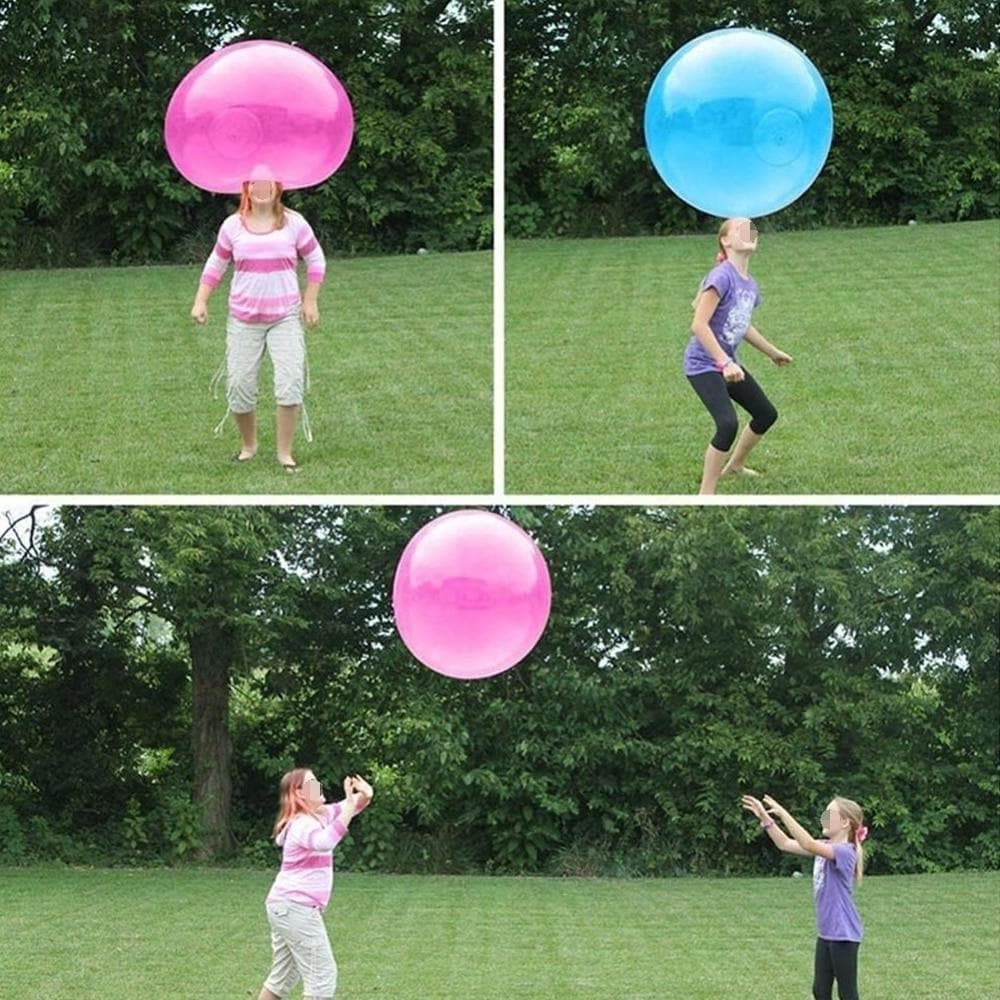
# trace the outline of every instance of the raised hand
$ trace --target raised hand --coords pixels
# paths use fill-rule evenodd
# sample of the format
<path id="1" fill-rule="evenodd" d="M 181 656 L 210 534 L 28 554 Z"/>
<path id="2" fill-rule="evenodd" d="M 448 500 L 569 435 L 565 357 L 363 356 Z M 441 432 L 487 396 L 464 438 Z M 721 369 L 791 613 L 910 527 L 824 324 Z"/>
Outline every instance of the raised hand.
<path id="1" fill-rule="evenodd" d="M 762 803 L 755 797 L 748 795 L 744 795 L 741 800 L 743 808 L 753 814 L 759 821 L 764 822 L 767 817 L 767 813 Z"/>
<path id="2" fill-rule="evenodd" d="M 767 812 L 771 814 L 780 816 L 786 814 L 787 810 L 777 802 L 774 798 L 769 795 L 765 795 L 763 801 L 767 808 Z"/>
<path id="3" fill-rule="evenodd" d="M 356 775 L 352 778 L 354 790 L 362 796 L 366 800 L 371 800 L 373 796 L 373 790 L 371 785 L 359 775 Z"/>

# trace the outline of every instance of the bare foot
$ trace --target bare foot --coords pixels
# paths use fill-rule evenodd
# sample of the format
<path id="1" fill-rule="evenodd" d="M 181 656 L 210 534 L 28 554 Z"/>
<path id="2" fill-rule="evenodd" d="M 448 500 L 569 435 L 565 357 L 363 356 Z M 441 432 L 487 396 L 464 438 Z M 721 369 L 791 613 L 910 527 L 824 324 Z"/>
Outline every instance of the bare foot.
<path id="1" fill-rule="evenodd" d="M 722 475 L 742 475 L 753 478 L 759 478 L 761 473 L 745 466 L 735 467 L 726 466 L 722 471 Z"/>
<path id="2" fill-rule="evenodd" d="M 244 446 L 239 453 L 233 456 L 235 461 L 240 462 L 250 461 L 256 454 L 256 446 L 251 450 Z"/>

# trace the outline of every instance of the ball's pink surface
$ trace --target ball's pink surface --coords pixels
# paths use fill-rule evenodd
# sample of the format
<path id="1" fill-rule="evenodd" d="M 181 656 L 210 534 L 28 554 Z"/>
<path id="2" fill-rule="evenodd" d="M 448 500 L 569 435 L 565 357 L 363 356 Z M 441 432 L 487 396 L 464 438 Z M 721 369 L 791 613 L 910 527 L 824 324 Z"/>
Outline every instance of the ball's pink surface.
<path id="1" fill-rule="evenodd" d="M 536 544 L 517 524 L 490 512 L 463 509 L 442 516 L 422 527 L 407 545 L 396 568 L 393 592 L 393 604 L 397 628 L 405 645 L 418 660 L 435 671 L 453 678 L 471 679 L 491 676 L 513 667 L 532 650 L 545 629 L 551 606 L 551 587 L 547 565 Z"/>
<path id="2" fill-rule="evenodd" d="M 237 193 L 254 172 L 258 177 L 280 181 L 286 189 L 318 185 L 338 169 L 346 158 L 353 138 L 353 110 L 344 86 L 322 62 L 303 50 L 282 42 L 261 40 L 238 43 L 214 52 L 191 70 L 176 88 L 166 111 L 164 136 L 168 153 L 178 171 L 194 185 L 216 193 Z"/>

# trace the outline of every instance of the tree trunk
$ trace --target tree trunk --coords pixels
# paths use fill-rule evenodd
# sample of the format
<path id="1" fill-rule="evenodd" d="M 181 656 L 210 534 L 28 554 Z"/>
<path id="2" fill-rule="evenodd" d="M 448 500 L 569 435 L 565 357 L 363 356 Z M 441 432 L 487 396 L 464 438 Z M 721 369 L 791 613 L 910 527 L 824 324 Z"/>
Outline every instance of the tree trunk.
<path id="1" fill-rule="evenodd" d="M 233 842 L 230 830 L 231 790 L 230 764 L 231 758 L 231 743 L 228 728 L 229 685 L 231 669 L 235 664 L 239 649 L 239 641 L 231 628 L 220 624 L 205 623 L 189 635 L 192 670 L 192 740 L 194 779 L 194 802 L 201 815 L 202 841 L 197 853 L 198 860 L 213 860 L 230 850 Z"/>

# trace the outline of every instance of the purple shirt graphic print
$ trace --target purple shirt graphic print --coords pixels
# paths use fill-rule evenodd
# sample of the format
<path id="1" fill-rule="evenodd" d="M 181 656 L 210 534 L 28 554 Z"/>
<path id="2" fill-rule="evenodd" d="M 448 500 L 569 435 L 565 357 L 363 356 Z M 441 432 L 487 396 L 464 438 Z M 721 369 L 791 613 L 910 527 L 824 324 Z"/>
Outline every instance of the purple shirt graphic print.
<path id="1" fill-rule="evenodd" d="M 729 260 L 715 267 L 701 283 L 701 289 L 715 288 L 719 296 L 719 303 L 708 324 L 717 341 L 727 355 L 735 360 L 737 349 L 750 327 L 753 309 L 762 302 L 758 285 L 752 277 L 743 277 Z M 684 374 L 690 376 L 718 370 L 713 359 L 693 334 L 684 352 Z"/>

